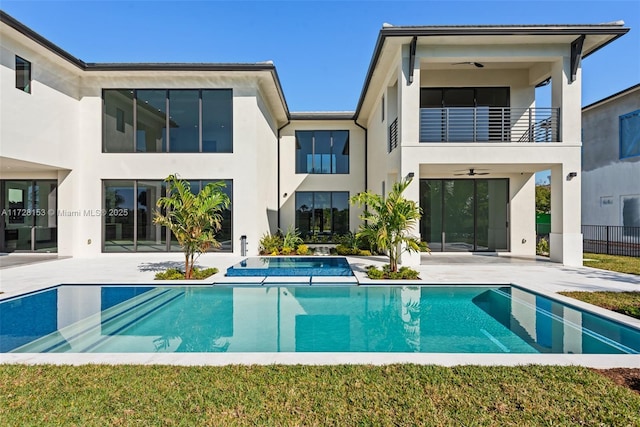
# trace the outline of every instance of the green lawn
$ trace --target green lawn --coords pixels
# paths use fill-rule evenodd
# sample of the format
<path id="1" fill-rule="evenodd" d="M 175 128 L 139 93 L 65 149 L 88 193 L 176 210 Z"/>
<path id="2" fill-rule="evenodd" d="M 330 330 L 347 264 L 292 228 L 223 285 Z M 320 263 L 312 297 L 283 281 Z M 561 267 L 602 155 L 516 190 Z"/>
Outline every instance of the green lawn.
<path id="1" fill-rule="evenodd" d="M 502 426 L 543 425 L 601 425 L 640 426 L 640 395 L 609 380 L 589 369 L 577 367 L 482 367 L 468 366 L 451 368 L 412 365 L 368 366 L 264 366 L 190 367 L 160 366 L 42 366 L 0 365 L 0 425 L 72 425 L 85 426 L 126 425 L 189 426 L 270 425 L 343 426 L 366 425 L 498 425 Z"/>
<path id="2" fill-rule="evenodd" d="M 561 294 L 573 298 L 617 312 L 640 319 L 640 292 L 618 292 L 600 291 L 598 292 L 576 291 L 570 292 L 558 292 Z"/>
<path id="3" fill-rule="evenodd" d="M 636 257 L 630 257 L 588 253 L 584 253 L 583 257 L 585 266 L 607 270 L 625 273 L 640 275 L 640 258 Z"/>

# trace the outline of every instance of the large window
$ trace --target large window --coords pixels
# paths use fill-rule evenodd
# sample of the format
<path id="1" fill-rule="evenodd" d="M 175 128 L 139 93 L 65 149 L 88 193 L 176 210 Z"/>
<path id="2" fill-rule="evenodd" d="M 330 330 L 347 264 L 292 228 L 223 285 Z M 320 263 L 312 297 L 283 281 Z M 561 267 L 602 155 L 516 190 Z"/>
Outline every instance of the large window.
<path id="1" fill-rule="evenodd" d="M 16 86 L 19 89 L 27 93 L 31 93 L 31 63 L 28 61 L 16 55 L 15 60 Z"/>
<path id="2" fill-rule="evenodd" d="M 620 137 L 620 159 L 640 156 L 640 110 L 636 110 L 636 111 L 623 115 L 619 117 Z"/>
<path id="3" fill-rule="evenodd" d="M 157 200 L 166 195 L 166 183 L 161 180 L 104 180 L 103 185 L 103 204 L 104 208 L 103 223 L 103 251 L 108 252 L 147 252 L 180 251 L 181 249 L 173 234 L 168 229 L 153 224 L 153 218 L 156 207 Z M 217 233 L 216 238 L 223 246 L 218 250 L 228 252 L 232 251 L 232 204 L 222 212 L 223 221 L 221 230 Z M 197 193 L 210 182 L 224 181 L 226 186 L 223 190 L 232 201 L 232 180 L 217 180 L 205 181 L 195 180 L 190 182 L 192 192 Z"/>
<path id="4" fill-rule="evenodd" d="M 330 237 L 337 234 L 341 235 L 349 232 L 349 192 L 296 192 L 295 197 L 296 209 L 295 226 L 299 231 L 305 240 L 313 240 L 314 237 Z"/>
<path id="5" fill-rule="evenodd" d="M 343 130 L 333 131 L 296 131 L 296 173 L 321 174 L 345 174 L 349 173 L 349 131 Z"/>
<path id="6" fill-rule="evenodd" d="M 231 89 L 146 89 L 142 90 L 124 89 L 104 89 L 103 94 L 104 107 L 103 120 L 103 152 L 182 152 L 229 153 L 233 152 L 233 98 Z"/>

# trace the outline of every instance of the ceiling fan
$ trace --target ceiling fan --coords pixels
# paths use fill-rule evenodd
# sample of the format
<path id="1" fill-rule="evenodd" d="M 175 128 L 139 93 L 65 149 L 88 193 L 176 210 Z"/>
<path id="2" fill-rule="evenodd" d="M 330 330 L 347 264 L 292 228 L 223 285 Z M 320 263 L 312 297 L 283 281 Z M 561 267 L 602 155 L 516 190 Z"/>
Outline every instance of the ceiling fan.
<path id="1" fill-rule="evenodd" d="M 451 64 L 453 65 L 473 65 L 477 68 L 483 68 L 484 66 L 484 64 L 478 62 L 468 61 L 466 62 L 461 62 Z"/>
<path id="2" fill-rule="evenodd" d="M 465 175 L 470 176 L 483 175 L 487 175 L 490 173 L 488 172 L 476 172 L 476 170 L 487 170 L 485 169 L 479 169 L 469 168 L 468 172 L 464 173 L 458 173 L 453 175 L 456 176 Z"/>

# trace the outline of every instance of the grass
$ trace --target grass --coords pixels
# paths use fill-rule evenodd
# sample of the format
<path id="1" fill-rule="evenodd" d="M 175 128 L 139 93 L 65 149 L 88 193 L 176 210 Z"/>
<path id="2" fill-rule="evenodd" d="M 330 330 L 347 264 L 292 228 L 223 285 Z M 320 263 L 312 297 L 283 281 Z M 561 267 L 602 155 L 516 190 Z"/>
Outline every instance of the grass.
<path id="1" fill-rule="evenodd" d="M 611 292 L 607 291 L 591 292 L 581 292 L 574 291 L 570 292 L 560 292 L 560 294 L 610 310 L 630 316 L 635 318 L 640 319 L 640 292 Z"/>
<path id="2" fill-rule="evenodd" d="M 94 426 L 161 425 L 165 426 L 294 425 L 573 425 L 640 425 L 640 395 L 618 385 L 587 368 L 526 366 L 522 367 L 484 367 L 468 366 L 451 368 L 413 365 L 366 366 L 362 365 L 328 366 L 242 366 L 208 367 L 82 365 L 78 366 L 22 365 L 0 365 L 0 425 L 71 425 Z"/>
<path id="3" fill-rule="evenodd" d="M 610 255 L 586 253 L 584 255 L 584 265 L 590 267 L 619 272 L 640 275 L 640 258 L 636 257 L 631 257 Z"/>

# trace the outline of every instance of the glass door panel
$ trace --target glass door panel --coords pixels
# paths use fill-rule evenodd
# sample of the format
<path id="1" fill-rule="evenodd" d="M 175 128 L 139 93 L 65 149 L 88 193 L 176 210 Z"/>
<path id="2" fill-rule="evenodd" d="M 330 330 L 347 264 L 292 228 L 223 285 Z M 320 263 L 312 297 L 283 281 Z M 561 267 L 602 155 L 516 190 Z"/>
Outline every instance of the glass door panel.
<path id="1" fill-rule="evenodd" d="M 444 251 L 452 252 L 459 251 L 473 251 L 475 238 L 474 233 L 474 180 L 448 180 L 444 182 L 444 230 L 445 242 Z"/>
<path id="2" fill-rule="evenodd" d="M 46 181 L 36 181 L 33 187 L 33 207 L 36 214 L 34 218 L 35 222 L 35 245 L 34 250 L 39 251 L 57 251 L 57 181 Z"/>
<path id="3" fill-rule="evenodd" d="M 32 250 L 32 237 L 33 217 L 31 214 L 31 201 L 32 181 L 6 181 L 5 184 L 3 213 L 5 223 L 4 230 L 4 238 L 5 246 L 4 250 L 8 252 L 19 251 L 28 251 Z"/>
<path id="4" fill-rule="evenodd" d="M 507 213 L 508 189 L 507 180 L 501 179 L 497 180 L 478 180 L 476 184 L 476 204 L 477 220 L 476 232 L 477 246 L 476 250 L 486 250 L 490 251 L 503 250 L 507 250 Z"/>
<path id="5" fill-rule="evenodd" d="M 167 247 L 166 240 L 166 227 L 159 226 L 153 224 L 154 212 L 156 208 L 156 201 L 161 197 L 165 196 L 165 186 L 163 181 L 140 181 L 137 186 L 137 242 L 136 251 L 166 251 Z"/>
<path id="6" fill-rule="evenodd" d="M 420 180 L 420 204 L 423 211 L 423 215 L 420 222 L 422 240 L 426 241 L 432 251 L 442 251 L 442 188 L 443 184 L 441 180 Z"/>

